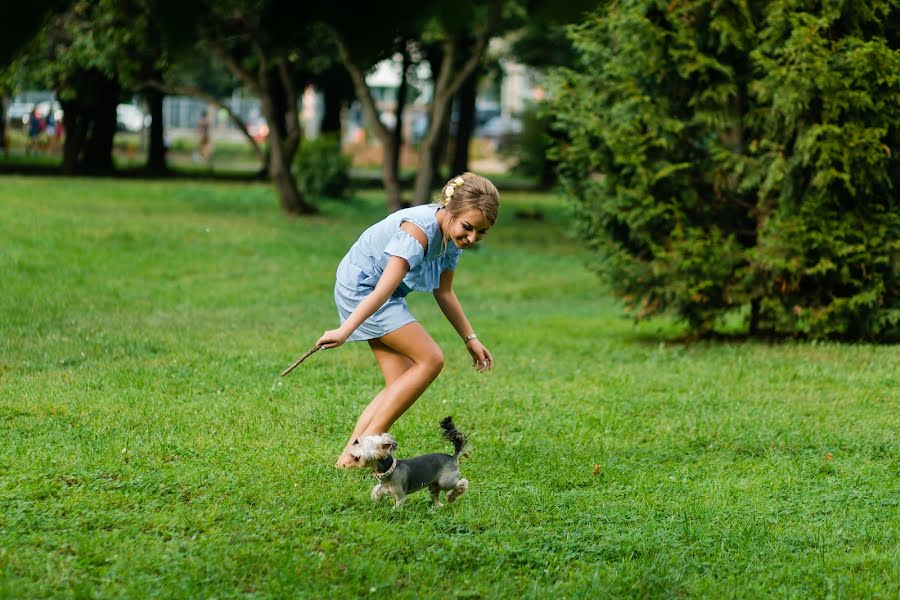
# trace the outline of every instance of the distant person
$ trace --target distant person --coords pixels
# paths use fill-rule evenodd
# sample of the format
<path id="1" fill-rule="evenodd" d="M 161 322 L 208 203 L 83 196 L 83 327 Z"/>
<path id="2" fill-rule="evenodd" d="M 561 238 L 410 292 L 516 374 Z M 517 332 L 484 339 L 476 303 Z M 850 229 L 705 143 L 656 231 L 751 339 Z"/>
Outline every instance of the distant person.
<path id="1" fill-rule="evenodd" d="M 47 141 L 50 152 L 55 151 L 57 139 L 57 125 L 52 107 L 51 107 L 48 112 L 44 125 L 44 131 L 47 137 Z"/>
<path id="2" fill-rule="evenodd" d="M 197 123 L 198 151 L 198 157 L 208 164 L 210 163 L 212 148 L 210 134 L 210 125 L 206 110 L 204 111 Z"/>
<path id="3" fill-rule="evenodd" d="M 56 141 L 56 146 L 59 147 L 62 145 L 65 132 L 65 124 L 64 119 L 62 113 L 60 117 L 56 121 L 56 129 L 55 133 Z"/>
<path id="4" fill-rule="evenodd" d="M 49 110 L 45 121 L 44 130 L 48 136 L 53 137 L 55 136 L 56 124 L 54 114 L 52 110 Z"/>
<path id="5" fill-rule="evenodd" d="M 29 138 L 28 145 L 26 149 L 26 153 L 37 152 L 39 143 L 39 138 L 42 131 L 42 123 L 36 107 L 29 112 L 28 127 L 28 134 Z"/>
<path id="6" fill-rule="evenodd" d="M 338 329 L 327 331 L 317 341 L 317 347 L 336 348 L 347 341 L 367 341 L 379 364 L 385 380 L 385 388 L 376 395 L 361 414 L 336 466 L 342 468 L 362 466 L 351 453 L 352 446 L 365 436 L 383 434 L 419 397 L 437 377 L 443 366 L 443 351 L 410 312 L 405 297 L 411 291 L 431 292 L 445 316 L 460 337 L 476 371 L 483 372 L 492 369 L 493 357 L 475 334 L 452 287 L 456 266 L 462 251 L 480 241 L 496 221 L 499 209 L 499 193 L 492 182 L 468 171 L 446 183 L 437 202 L 398 211 L 368 228 L 351 248 L 338 267 L 334 295 L 341 323 Z"/>

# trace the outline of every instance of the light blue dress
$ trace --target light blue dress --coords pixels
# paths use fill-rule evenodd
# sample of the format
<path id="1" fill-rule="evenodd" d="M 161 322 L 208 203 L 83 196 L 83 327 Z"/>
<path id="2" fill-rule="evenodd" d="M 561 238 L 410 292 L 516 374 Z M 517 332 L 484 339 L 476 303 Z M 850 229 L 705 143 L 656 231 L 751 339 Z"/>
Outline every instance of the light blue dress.
<path id="1" fill-rule="evenodd" d="M 441 205 L 431 204 L 400 210 L 368 228 L 351 248 L 338 267 L 334 295 L 342 325 L 358 304 L 373 291 L 391 256 L 403 257 L 411 267 L 398 287 L 385 303 L 353 332 L 347 341 L 358 341 L 378 338 L 416 320 L 409 311 L 405 297 L 411 291 L 430 292 L 439 287 L 441 272 L 455 270 L 461 251 L 452 242 L 444 243 L 436 215 Z M 427 254 L 420 243 L 399 227 L 408 220 L 423 230 L 428 241 Z"/>

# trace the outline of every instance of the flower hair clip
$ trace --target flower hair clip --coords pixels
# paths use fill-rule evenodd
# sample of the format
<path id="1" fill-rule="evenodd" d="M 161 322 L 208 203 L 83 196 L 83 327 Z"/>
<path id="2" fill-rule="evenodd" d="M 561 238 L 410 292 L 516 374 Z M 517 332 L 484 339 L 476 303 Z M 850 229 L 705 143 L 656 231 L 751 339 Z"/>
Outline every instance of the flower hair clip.
<path id="1" fill-rule="evenodd" d="M 461 186 L 465 183 L 462 177 L 458 176 L 452 180 L 444 187 L 443 193 L 445 200 L 445 204 L 450 200 L 454 193 L 457 187 Z"/>

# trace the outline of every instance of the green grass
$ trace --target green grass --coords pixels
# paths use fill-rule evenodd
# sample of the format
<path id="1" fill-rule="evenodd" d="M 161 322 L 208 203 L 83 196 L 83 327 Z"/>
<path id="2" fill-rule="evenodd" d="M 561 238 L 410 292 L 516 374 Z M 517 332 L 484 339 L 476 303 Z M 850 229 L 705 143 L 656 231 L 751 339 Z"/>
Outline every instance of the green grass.
<path id="1" fill-rule="evenodd" d="M 380 387 L 380 374 L 365 344 L 316 354 L 284 380 L 278 374 L 337 321 L 331 295 L 334 267 L 360 231 L 382 215 L 381 198 L 373 193 L 345 204 L 325 203 L 319 216 L 292 220 L 280 214 L 270 187 L 261 185 L 5 177 L 0 186 L 0 597 L 436 597 L 775 597 L 896 598 L 900 592 L 900 439 L 900 354 L 897 347 L 835 344 L 667 343 L 680 331 L 670 323 L 634 325 L 584 266 L 587 257 L 570 233 L 563 202 L 550 196 L 506 194 L 500 222 L 481 248 L 462 259 L 456 279 L 458 293 L 476 330 L 495 355 L 496 371 L 479 377 L 469 366 L 463 346 L 428 295 L 411 297 L 412 309 L 447 353 L 443 374 L 393 430 L 403 456 L 448 449 L 436 425 L 448 413 L 471 438 L 474 450 L 462 469 L 472 488 L 459 502 L 434 511 L 420 492 L 401 510 L 370 502 L 371 476 L 331 468 L 361 407 Z M 544 211 L 544 221 L 515 220 L 515 208 Z"/>

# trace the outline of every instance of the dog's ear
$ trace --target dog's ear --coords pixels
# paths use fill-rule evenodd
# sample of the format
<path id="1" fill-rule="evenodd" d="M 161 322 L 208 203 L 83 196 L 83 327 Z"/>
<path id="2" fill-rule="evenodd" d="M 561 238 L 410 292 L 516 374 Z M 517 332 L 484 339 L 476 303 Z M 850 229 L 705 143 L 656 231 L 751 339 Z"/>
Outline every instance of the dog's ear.
<path id="1" fill-rule="evenodd" d="M 388 433 L 384 433 L 381 438 L 381 445 L 382 449 L 388 452 L 397 451 L 398 445 L 394 437 Z"/>

